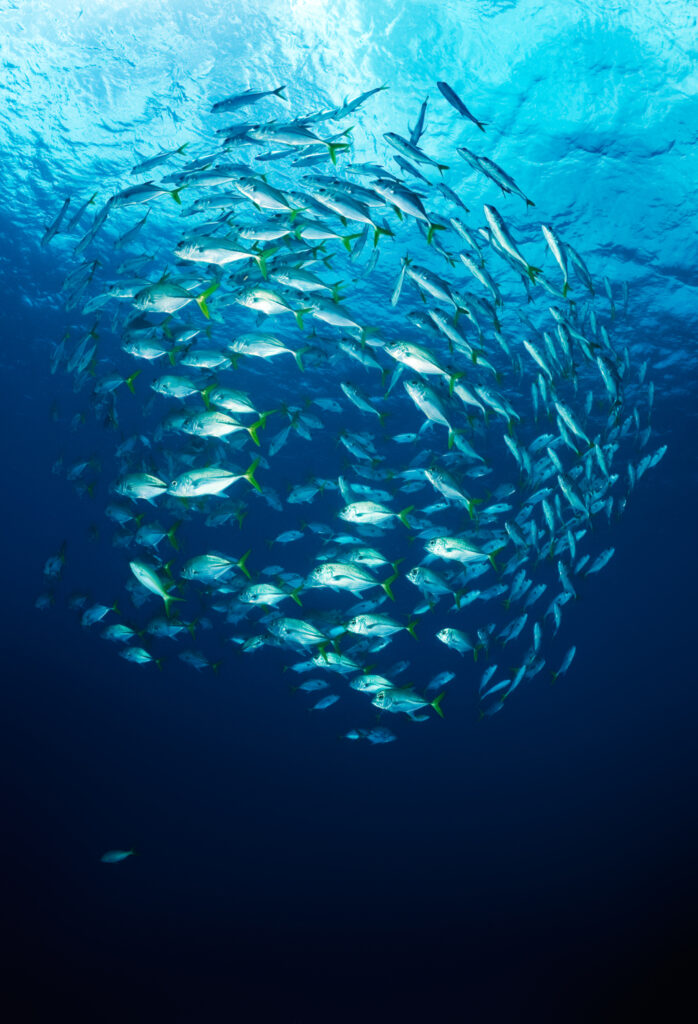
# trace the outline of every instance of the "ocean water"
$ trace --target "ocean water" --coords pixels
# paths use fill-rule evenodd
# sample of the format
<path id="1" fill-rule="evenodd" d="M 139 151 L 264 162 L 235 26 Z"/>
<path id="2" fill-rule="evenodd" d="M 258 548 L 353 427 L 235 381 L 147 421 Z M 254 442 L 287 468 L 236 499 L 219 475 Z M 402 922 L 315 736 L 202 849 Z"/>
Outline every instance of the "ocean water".
<path id="1" fill-rule="evenodd" d="M 298 3 L 11 3 L 0 5 L 3 205 L 0 209 L 5 463 L 3 741 L 8 1020 L 40 1020 L 64 1005 L 79 1019 L 193 1020 L 430 1017 L 446 1020 L 610 1020 L 641 1005 L 666 1015 L 688 989 L 696 907 L 694 586 L 698 557 L 692 529 L 696 502 L 694 289 L 695 235 L 696 18 L 689 3 L 638 3 L 631 10 L 594 3 Z M 209 153 L 265 171 L 270 185 L 290 193 L 323 185 L 301 175 L 318 174 L 369 186 L 346 167 L 368 161 L 402 177 L 437 226 L 429 243 L 414 219 L 380 207 L 376 219 L 394 234 L 328 244 L 306 268 L 333 285 L 360 326 L 339 329 L 311 313 L 262 317 L 224 297 L 261 277 L 221 277 L 212 264 L 178 262 L 172 250 L 210 214 L 185 215 L 210 193 L 236 193 L 227 210 L 255 225 L 276 215 L 254 210 L 230 181 L 115 209 L 79 251 L 106 200 L 150 176 L 158 183 Z M 371 571 L 383 583 L 397 562 L 394 603 L 376 586 L 356 597 L 301 587 L 302 608 L 285 601 L 282 614 L 309 617 L 346 652 L 348 608 L 379 593 L 377 611 L 416 628 L 361 654 L 361 668 L 390 675 L 420 694 L 440 671 L 454 672 L 438 708 L 419 722 L 378 709 L 321 664 L 307 674 L 291 669 L 314 651 L 276 645 L 263 609 L 241 615 L 239 568 L 229 594 L 182 581 L 185 560 L 210 549 L 247 559 L 253 577 L 299 586 L 332 546 L 307 523 L 344 533 L 338 477 L 388 492 L 390 511 L 416 507 L 378 532 L 357 531 L 387 562 Z M 552 513 L 581 534 L 578 553 L 544 550 L 545 522 L 535 504 L 541 557 L 523 562 L 533 584 L 546 584 L 517 647 L 487 637 L 513 619 L 500 595 L 457 609 L 462 594 L 512 581 L 515 546 L 502 530 L 507 513 L 482 518 L 489 503 L 527 502 L 535 488 L 504 442 L 552 432 L 567 471 L 576 463 L 541 395 L 536 417 L 530 390 L 539 370 L 520 344 L 530 331 L 555 331 L 550 304 L 588 338 L 592 306 L 618 357 L 622 404 L 610 402 L 594 363 L 603 343 L 554 374 L 558 396 L 604 447 L 618 442 L 614 506 L 588 519 L 562 503 Z M 179 365 L 132 358 L 119 347 L 134 311 L 129 297 L 89 301 L 132 274 L 154 284 L 166 270 L 221 283 L 208 299 L 210 320 L 191 302 L 173 324 L 199 331 L 195 345 L 222 346 L 241 331 L 274 331 L 301 359 L 241 357 L 214 380 L 247 389 L 260 412 L 274 410 L 255 444 L 184 439 L 168 417 L 182 408 L 148 386 Z M 264 164 L 254 158 L 278 147 L 247 142 L 221 153 L 219 128 L 324 113 L 384 84 L 355 111 L 307 126 L 323 139 L 352 126 L 351 149 L 304 167 L 303 148 Z M 192 464 L 224 461 L 244 472 L 257 455 L 261 496 L 242 479 L 225 498 L 131 502 L 112 490 L 127 472 L 158 471 L 167 483 Z M 438 561 L 458 596 L 426 603 L 405 574 L 425 557 L 424 516 L 444 533 L 475 529 L 478 545 L 505 546 L 480 578 Z M 164 582 L 168 560 L 193 638 L 133 640 L 162 664 L 131 664 L 100 633 L 117 620 L 141 629 L 164 609 L 128 570 L 134 558 L 151 564 Z M 445 303 L 406 275 L 397 304 L 390 303 L 404 257 L 491 305 L 462 301 L 457 328 L 481 353 L 472 360 L 413 318 Z M 380 347 L 407 338 L 430 349 L 445 372 L 426 375 L 455 429 L 427 425 L 403 385 L 418 375 Z M 553 292 L 520 277 L 487 247 L 483 204 L 496 207 Z M 455 215 L 477 236 L 503 294 L 502 307 L 459 261 Z M 426 180 L 403 174 L 383 133 L 409 136 L 428 97 L 421 150 L 449 168 L 418 164 Z M 458 406 L 453 393 L 464 378 L 502 394 L 522 419 Z M 477 505 L 423 512 L 444 496 L 412 475 L 439 463 Z M 134 542 L 139 523 L 114 524 L 113 505 L 177 530 L 179 552 L 165 538 L 154 552 Z M 541 223 L 583 257 L 595 294 L 569 266 L 571 304 Z M 458 155 L 458 146 L 497 162 L 536 206 L 503 191 Z M 443 626 L 485 630 L 478 659 L 452 651 L 434 637 Z M 289 104 L 272 97 L 223 115 L 210 112 L 224 97 L 282 86 Z M 561 590 L 557 562 L 569 565 L 576 597 L 563 605 L 558 630 L 544 610 Z M 447 104 L 436 81 L 449 82 L 485 130 Z M 503 701 L 488 687 L 542 661 Z M 351 730 L 381 727 L 396 738 L 384 745 L 345 738 Z M 138 176 L 133 165 L 186 144 L 185 152 Z M 378 360 L 377 372 L 337 349 L 339 338 Z M 666 454 L 635 481 L 626 468 L 666 446 Z M 376 450 L 365 460 L 340 442 L 357 433 Z M 116 603 L 101 624 L 80 625 L 86 608 Z M 92 273 L 84 291 L 65 281 L 86 260 Z M 365 225 L 329 215 L 333 231 L 359 235 Z M 65 541 L 65 563 L 54 580 L 43 569 Z M 593 558 L 612 547 L 615 553 L 603 571 L 585 576 Z M 370 409 L 357 409 L 338 385 L 358 386 Z M 132 391 L 99 384 L 140 370 Z M 551 675 L 573 644 L 577 656 L 553 686 Z M 291 689 L 318 676 L 330 685 L 316 694 Z M 468 213 L 437 192 L 440 182 L 457 191 Z M 207 659 L 200 671 L 177 657 L 187 649 Z M 284 292 L 293 310 L 311 308 L 312 298 Z M 55 238 L 45 237 L 67 197 L 71 200 Z M 100 861 L 113 848 L 136 851 L 121 863 Z M 308 710 L 327 691 L 340 699 L 326 710 Z M 533 618 L 542 625 L 542 647 L 531 654 Z M 287 501 L 298 485 L 309 485 L 310 502 Z M 313 217 L 280 211 L 285 227 Z M 484 462 L 458 448 L 463 439 L 484 453 Z M 286 244 L 268 257 L 272 280 Z M 200 368 L 192 374 L 206 388 L 215 378 Z M 262 649 L 243 650 L 243 641 L 262 636 Z M 123 237 L 149 212 L 133 241 Z M 74 228 L 69 220 L 94 195 Z M 174 364 L 188 353 L 175 341 Z M 273 542 L 288 529 L 302 537 Z"/>

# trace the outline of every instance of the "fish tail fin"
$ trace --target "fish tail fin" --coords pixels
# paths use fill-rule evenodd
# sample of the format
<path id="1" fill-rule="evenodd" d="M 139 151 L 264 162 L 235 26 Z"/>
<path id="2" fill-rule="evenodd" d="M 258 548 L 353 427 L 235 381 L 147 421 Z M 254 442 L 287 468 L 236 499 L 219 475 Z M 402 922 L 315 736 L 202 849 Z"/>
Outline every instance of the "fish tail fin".
<path id="1" fill-rule="evenodd" d="M 172 602 L 179 602 L 183 600 L 183 599 L 170 594 L 163 595 L 163 600 L 165 607 L 166 616 L 169 618 L 170 616 L 170 606 Z"/>
<path id="2" fill-rule="evenodd" d="M 569 287 L 569 283 L 565 282 L 563 286 L 562 293 L 564 295 L 562 296 L 566 298 L 568 293 Z"/>
<path id="3" fill-rule="evenodd" d="M 485 132 L 485 126 L 489 123 L 487 122 L 482 122 L 478 120 L 475 120 L 475 122 L 478 127 L 481 131 Z"/>
<path id="4" fill-rule="evenodd" d="M 215 388 L 217 384 L 210 384 L 205 388 L 200 391 L 200 393 L 203 399 L 206 410 L 210 409 L 210 394 Z"/>
<path id="5" fill-rule="evenodd" d="M 541 268 L 538 268 L 527 264 L 527 272 L 530 279 L 532 283 L 536 284 L 536 275 L 541 272 Z"/>
<path id="6" fill-rule="evenodd" d="M 328 143 L 328 149 L 331 161 L 332 161 L 333 165 L 336 165 L 336 154 L 349 148 L 349 143 Z"/>
<path id="7" fill-rule="evenodd" d="M 443 712 L 441 709 L 441 703 L 443 699 L 444 695 L 446 691 L 444 690 L 439 694 L 431 704 L 433 708 L 441 718 L 444 718 Z"/>
<path id="8" fill-rule="evenodd" d="M 416 625 L 419 620 L 415 618 L 409 621 L 406 627 L 407 630 L 414 639 L 418 640 L 416 632 Z"/>
<path id="9" fill-rule="evenodd" d="M 457 372 L 450 375 L 448 379 L 449 381 L 449 397 L 452 397 L 455 384 L 460 378 L 464 376 L 464 372 Z"/>
<path id="10" fill-rule="evenodd" d="M 529 206 L 534 207 L 535 205 L 535 203 L 531 200 L 527 198 L 526 199 L 526 205 Z"/>
<path id="11" fill-rule="evenodd" d="M 255 471 L 261 460 L 257 457 L 252 463 L 243 476 L 258 492 L 262 493 L 261 488 L 254 475 Z"/>
<path id="12" fill-rule="evenodd" d="M 299 594 L 302 589 L 302 584 L 290 591 L 289 596 L 300 606 L 302 606 L 302 603 L 300 599 Z"/>
<path id="13" fill-rule="evenodd" d="M 379 236 L 384 235 L 387 237 L 395 237 L 393 232 L 387 225 L 379 226 L 374 224 L 374 247 L 378 244 Z"/>
<path id="14" fill-rule="evenodd" d="M 219 282 L 215 281 L 200 295 L 196 297 L 196 302 L 206 319 L 210 319 L 210 314 L 205 300 L 219 288 Z"/>
<path id="15" fill-rule="evenodd" d="M 177 520 L 167 533 L 168 540 L 175 551 L 179 551 L 179 544 L 176 535 L 178 529 L 181 524 L 182 520 Z"/>
<path id="16" fill-rule="evenodd" d="M 476 511 L 475 506 L 483 503 L 483 499 L 476 498 L 472 498 L 467 500 L 467 505 L 469 516 L 473 521 L 476 517 Z"/>
<path id="17" fill-rule="evenodd" d="M 246 561 L 250 554 L 252 549 L 248 549 L 248 551 L 240 558 L 236 564 L 239 569 L 250 579 L 252 578 L 250 573 L 246 567 Z"/>
<path id="18" fill-rule="evenodd" d="M 181 206 L 181 202 L 180 193 L 183 186 L 179 186 L 181 187 L 169 191 L 169 193 L 177 204 Z"/>
<path id="19" fill-rule="evenodd" d="M 301 309 L 294 311 L 295 318 L 299 329 L 303 330 L 303 316 L 308 313 L 312 312 L 312 307 L 302 307 Z"/>
<path id="20" fill-rule="evenodd" d="M 427 233 L 427 243 L 431 244 L 433 237 L 434 232 L 438 230 L 445 230 L 445 226 L 437 223 L 430 223 Z"/>
<path id="21" fill-rule="evenodd" d="M 339 302 L 341 297 L 339 290 L 343 286 L 343 281 L 340 280 L 331 285 L 331 290 L 332 298 L 335 302 Z"/>
<path id="22" fill-rule="evenodd" d="M 289 102 L 288 98 L 284 95 L 281 94 L 285 92 L 286 86 L 285 84 L 273 90 L 272 89 L 273 94 L 283 101 L 287 103 Z"/>
<path id="23" fill-rule="evenodd" d="M 189 145 L 189 142 L 186 142 L 177 148 L 176 152 L 179 154 L 185 154 L 187 149 Z"/>
<path id="24" fill-rule="evenodd" d="M 295 207 L 290 209 L 290 215 L 289 222 L 292 224 L 299 215 L 304 212 L 306 208 L 302 207 Z"/>
<path id="25" fill-rule="evenodd" d="M 266 261 L 274 254 L 278 251 L 278 247 L 270 247 L 255 255 L 254 258 L 259 268 L 263 278 L 267 279 L 267 265 Z"/>
<path id="26" fill-rule="evenodd" d="M 141 370 L 137 370 L 125 380 L 126 385 L 133 395 L 135 393 L 133 383 L 142 371 Z"/>
<path id="27" fill-rule="evenodd" d="M 358 233 L 354 233 L 342 236 L 342 241 L 344 245 L 348 252 L 351 252 L 351 244 L 354 239 L 361 237 L 361 232 L 356 232 Z"/>
<path id="28" fill-rule="evenodd" d="M 265 426 L 266 419 L 269 414 L 265 412 L 257 421 L 246 428 L 253 442 L 258 446 L 260 445 L 257 431 Z"/>
<path id="29" fill-rule="evenodd" d="M 299 369 L 302 372 L 304 372 L 304 367 L 302 359 L 302 355 L 309 350 L 309 347 L 306 347 L 294 353 L 294 356 Z"/>
<path id="30" fill-rule="evenodd" d="M 449 165 L 437 163 L 437 167 L 440 171 L 443 176 L 443 171 L 449 169 Z"/>
<path id="31" fill-rule="evenodd" d="M 382 589 L 383 589 L 389 598 L 393 601 L 395 600 L 394 595 L 392 591 L 392 584 L 398 577 L 398 573 L 396 572 L 383 582 L 381 584 Z"/>
<path id="32" fill-rule="evenodd" d="M 402 510 L 398 513 L 398 517 L 403 524 L 406 528 L 411 529 L 411 526 L 407 518 L 409 513 L 414 510 L 415 506 L 414 504 L 408 506 Z"/>
<path id="33" fill-rule="evenodd" d="M 488 558 L 493 568 L 496 572 L 500 572 L 500 567 L 497 565 L 496 560 L 497 555 L 505 548 L 504 544 L 503 546 L 488 554 Z"/>

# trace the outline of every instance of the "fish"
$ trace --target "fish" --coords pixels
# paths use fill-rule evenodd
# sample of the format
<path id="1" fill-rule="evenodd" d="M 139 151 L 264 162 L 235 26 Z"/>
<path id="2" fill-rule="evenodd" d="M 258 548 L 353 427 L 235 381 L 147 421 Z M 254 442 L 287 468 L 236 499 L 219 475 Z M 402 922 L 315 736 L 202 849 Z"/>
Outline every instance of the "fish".
<path id="1" fill-rule="evenodd" d="M 152 593 L 162 598 L 165 607 L 166 613 L 168 616 L 171 602 L 182 600 L 169 592 L 161 581 L 153 567 L 139 560 L 134 560 L 129 563 L 129 567 L 133 574 L 140 584 Z"/>
<path id="2" fill-rule="evenodd" d="M 210 466 L 186 471 L 171 481 L 167 489 L 167 493 L 176 497 L 185 499 L 208 495 L 219 495 L 237 481 L 243 479 L 247 480 L 256 490 L 261 491 L 260 486 L 256 480 L 254 473 L 261 460 L 257 459 L 243 473 L 235 473 L 218 466 Z"/>
<path id="3" fill-rule="evenodd" d="M 387 132 L 382 135 L 388 143 L 404 158 L 422 164 L 433 166 L 442 172 L 449 169 L 447 164 L 440 163 L 427 155 L 415 144 L 392 132 Z"/>
<path id="4" fill-rule="evenodd" d="M 397 577 L 397 572 L 383 582 L 379 581 L 364 567 L 354 562 L 325 562 L 310 572 L 304 584 L 308 587 L 317 587 L 351 591 L 359 594 L 364 590 L 377 586 L 381 587 L 390 598 L 394 600 L 391 585 Z"/>
<path id="5" fill-rule="evenodd" d="M 389 524 L 390 520 L 398 519 L 405 527 L 410 528 L 408 517 L 409 513 L 415 508 L 413 504 L 396 513 L 391 511 L 379 503 L 371 501 L 361 501 L 349 504 L 339 513 L 339 517 L 347 522 L 353 523 L 359 526 L 363 525 L 384 526 Z"/>
<path id="6" fill-rule="evenodd" d="M 133 299 L 134 306 L 137 310 L 172 314 L 191 302 L 196 302 L 205 318 L 210 320 L 210 315 L 206 301 L 220 285 L 216 280 L 202 291 L 197 296 L 174 282 L 162 282 L 145 287 L 136 293 Z"/>
<path id="7" fill-rule="evenodd" d="M 432 707 L 442 719 L 444 714 L 440 706 L 444 696 L 444 691 L 431 701 L 405 689 L 390 688 L 377 692 L 371 702 L 382 711 L 396 713 L 403 712 L 415 720 L 421 720 L 415 715 L 419 710 L 426 707 Z"/>
<path id="8" fill-rule="evenodd" d="M 100 860 L 103 863 L 119 863 L 136 853 L 134 849 L 129 850 L 110 850 L 101 855 Z"/>
<path id="9" fill-rule="evenodd" d="M 310 648 L 320 645 L 325 645 L 329 639 L 326 633 L 316 628 L 312 623 L 303 620 L 281 616 L 272 621 L 268 626 L 271 634 L 281 640 L 284 644 L 306 648 Z"/>
<path id="10" fill-rule="evenodd" d="M 437 87 L 446 100 L 463 116 L 467 118 L 478 127 L 481 131 L 485 131 L 486 122 L 482 122 L 475 118 L 448 83 L 441 81 L 437 81 Z"/>
<path id="11" fill-rule="evenodd" d="M 496 241 L 503 252 L 515 262 L 522 266 L 528 275 L 532 283 L 536 284 L 536 276 L 541 273 L 540 268 L 530 265 L 525 258 L 519 251 L 511 236 L 503 219 L 494 206 L 485 205 L 484 210 L 486 219 Z"/>
<path id="12" fill-rule="evenodd" d="M 549 663 L 551 638 L 563 629 L 564 604 L 592 588 L 615 549 L 599 550 L 604 532 L 667 450 L 652 444 L 655 391 L 646 355 L 625 344 L 615 322 L 628 294 L 598 258 L 601 289 L 551 213 L 538 225 L 534 205 L 509 168 L 452 141 L 466 119 L 485 131 L 451 86 L 442 81 L 438 140 L 423 147 L 428 101 L 422 101 L 414 128 L 400 127 L 384 100 L 364 119 L 369 102 L 388 87 L 382 84 L 328 107 L 265 105 L 286 96 L 284 86 L 236 93 L 213 102 L 213 113 L 242 112 L 210 128 L 110 170 L 111 195 L 73 198 L 40 234 L 66 236 L 92 204 L 95 219 L 76 245 L 57 247 L 53 262 L 62 265 L 55 300 L 64 303 L 72 329 L 46 347 L 50 373 L 65 376 L 75 392 L 66 428 L 80 440 L 92 418 L 105 427 L 101 451 L 69 450 L 52 467 L 79 494 L 92 495 L 92 537 L 114 544 L 93 598 L 85 585 L 67 602 L 80 623 L 110 643 L 109 652 L 136 666 L 161 663 L 160 644 L 197 672 L 219 670 L 219 648 L 255 658 L 263 675 L 271 649 L 278 665 L 309 676 L 299 687 L 321 711 L 347 693 L 346 707 L 369 715 L 343 736 L 377 745 L 396 735 L 371 726 L 376 710 L 395 713 L 439 727 L 440 698 L 457 673 L 415 663 L 410 687 L 395 682 L 411 666 L 398 649 L 406 632 L 463 656 L 489 657 L 477 679 L 458 672 L 458 686 L 478 695 L 472 707 L 485 718 L 500 712 Z M 44 611 L 60 600 L 64 577 L 88 571 L 71 536 L 69 563 L 52 547 L 44 555 L 45 590 L 35 604 Z M 527 223 L 487 203 L 479 217 L 468 210 L 472 177 L 476 185 L 518 198 L 526 207 Z M 538 235 L 537 252 L 551 252 L 555 265 L 546 275 L 523 250 Z M 141 181 L 167 165 L 163 179 Z M 114 559 L 128 569 L 112 577 Z M 449 186 L 442 175 L 461 169 Z M 128 614 L 118 610 L 125 589 Z"/>
<path id="13" fill-rule="evenodd" d="M 159 478 L 147 473 L 130 473 L 120 477 L 115 486 L 116 492 L 132 499 L 142 499 L 152 502 L 154 498 L 159 496 L 167 491 L 167 484 Z"/>
<path id="14" fill-rule="evenodd" d="M 336 703 L 341 698 L 336 694 L 329 694 L 320 698 L 309 710 L 324 710 Z"/>
<path id="15" fill-rule="evenodd" d="M 586 572 L 585 575 L 589 575 L 601 571 L 609 562 L 615 553 L 615 548 L 611 547 L 603 551 L 594 561 L 590 567 Z"/>
<path id="16" fill-rule="evenodd" d="M 464 538 L 444 535 L 431 539 L 425 545 L 426 550 L 431 554 L 443 559 L 454 560 L 465 564 L 476 561 L 489 561 L 493 568 L 498 569 L 495 560 L 496 556 L 502 549 L 503 545 L 487 553 L 478 546 Z"/>
<path id="17" fill-rule="evenodd" d="M 425 120 L 428 101 L 428 97 L 421 103 L 420 111 L 414 128 L 410 129 L 410 138 L 409 140 L 412 145 L 416 145 L 421 137 L 424 131 Z"/>
<path id="18" fill-rule="evenodd" d="M 236 567 L 251 580 L 251 576 L 246 566 L 246 562 L 251 552 L 250 548 L 244 555 L 237 559 L 214 553 L 195 556 L 187 561 L 182 568 L 181 573 L 182 578 L 207 584 L 212 584 L 228 575 Z"/>
<path id="19" fill-rule="evenodd" d="M 47 226 L 44 234 L 41 239 L 40 243 L 42 247 L 46 247 L 59 231 L 71 201 L 71 197 L 66 197 L 59 212 L 51 224 Z"/>
<path id="20" fill-rule="evenodd" d="M 568 670 L 576 654 L 576 646 L 572 645 L 566 653 L 558 670 L 552 673 L 552 680 L 553 682 L 562 675 L 564 675 Z"/>
<path id="21" fill-rule="evenodd" d="M 210 109 L 212 113 L 225 113 L 234 111 L 257 103 L 262 99 L 270 97 L 275 97 L 287 102 L 286 98 L 283 94 L 285 91 L 285 85 L 281 85 L 274 89 L 263 91 L 254 91 L 249 89 L 242 93 L 230 96 L 215 102 Z"/>
<path id="22" fill-rule="evenodd" d="M 354 741 L 355 740 L 365 739 L 373 745 L 394 742 L 398 737 L 388 729 L 381 727 L 376 727 L 372 729 L 358 728 L 351 729 L 344 734 L 344 738 Z"/>
<path id="23" fill-rule="evenodd" d="M 372 637 L 385 637 L 406 629 L 416 640 L 415 623 L 411 622 L 405 625 L 388 616 L 380 614 L 363 614 L 352 617 L 346 624 L 347 631 L 363 636 Z"/>
<path id="24" fill-rule="evenodd" d="M 447 627 L 437 632 L 436 637 L 447 646 L 455 650 L 462 655 L 469 651 L 473 652 L 475 659 L 477 659 L 477 655 L 480 645 L 472 640 L 469 635 L 462 631 L 451 627 Z"/>
<path id="25" fill-rule="evenodd" d="M 569 282 L 567 260 L 564 244 L 560 241 L 552 227 L 548 225 L 541 225 L 541 229 L 547 243 L 551 251 L 563 274 L 564 282 L 562 295 L 566 298 L 569 288 Z"/>

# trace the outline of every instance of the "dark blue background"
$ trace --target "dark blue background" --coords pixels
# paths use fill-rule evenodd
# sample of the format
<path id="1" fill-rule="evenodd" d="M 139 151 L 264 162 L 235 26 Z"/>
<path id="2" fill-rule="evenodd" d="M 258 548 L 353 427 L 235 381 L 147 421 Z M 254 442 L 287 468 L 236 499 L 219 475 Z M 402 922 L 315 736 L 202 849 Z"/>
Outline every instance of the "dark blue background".
<path id="1" fill-rule="evenodd" d="M 34 609 L 44 560 L 67 536 L 73 573 L 92 557 L 85 529 L 98 512 L 50 470 L 59 451 L 73 443 L 48 417 L 49 404 L 66 381 L 48 377 L 45 341 L 55 325 L 24 309 L 6 314 L 3 402 L 4 480 L 2 736 L 4 928 L 5 1001 L 21 997 L 22 1012 L 6 1019 L 44 1020 L 60 1006 L 70 1007 L 72 1019 L 254 1020 L 273 1007 L 275 1019 L 374 1019 L 418 1010 L 430 1019 L 527 1020 L 614 1019 L 625 1008 L 651 1004 L 665 1013 L 688 988 L 697 902 L 695 593 L 697 575 L 695 449 L 690 410 L 659 395 L 655 424 L 672 447 L 660 466 L 644 477 L 613 534 L 617 555 L 565 615 L 565 639 L 579 648 L 569 676 L 551 687 L 541 674 L 494 718 L 478 722 L 473 683 L 451 683 L 442 720 L 402 731 L 398 743 L 376 748 L 339 740 L 341 710 L 313 716 L 291 695 L 277 655 L 232 656 L 221 676 L 200 675 L 175 662 L 162 673 L 129 665 L 61 603 L 45 614 Z M 134 845 L 138 855 L 117 866 L 99 863 L 104 849 Z"/>

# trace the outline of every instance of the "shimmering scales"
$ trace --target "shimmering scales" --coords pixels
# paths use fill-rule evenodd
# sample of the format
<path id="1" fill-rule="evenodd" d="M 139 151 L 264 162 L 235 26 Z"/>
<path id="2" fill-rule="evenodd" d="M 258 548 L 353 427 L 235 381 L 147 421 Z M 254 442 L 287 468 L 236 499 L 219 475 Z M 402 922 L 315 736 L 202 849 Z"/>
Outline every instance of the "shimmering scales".
<path id="1" fill-rule="evenodd" d="M 347 739 L 389 743 L 396 735 L 374 718 L 438 722 L 446 685 L 476 691 L 482 715 L 495 714 L 518 687 L 545 670 L 558 680 L 571 669 L 576 646 L 547 651 L 570 601 L 587 593 L 614 553 L 598 523 L 619 518 L 633 489 L 667 450 L 651 446 L 653 389 L 646 362 L 636 367 L 622 333 L 628 291 L 566 241 L 566 227 L 536 221 L 529 165 L 506 169 L 493 159 L 492 136 L 457 69 L 448 69 L 407 123 L 390 123 L 383 104 L 363 131 L 364 106 L 388 86 L 374 86 L 330 109 L 303 110 L 286 87 L 269 82 L 213 99 L 209 138 L 197 154 L 189 142 L 124 161 L 122 185 L 106 198 L 99 185 L 56 208 L 39 241 L 73 238 L 76 263 L 64 266 L 63 298 L 76 326 L 54 345 L 50 371 L 71 374 L 76 395 L 87 396 L 75 427 L 95 415 L 113 430 L 111 495 L 100 512 L 124 561 L 124 576 L 97 599 L 70 598 L 86 629 L 115 613 L 99 634 L 138 672 L 173 663 L 231 678 L 241 652 L 263 661 L 265 646 L 282 651 L 292 672 L 311 676 L 291 689 L 333 718 L 337 701 L 364 712 L 364 723 L 342 733 Z M 101 459 L 88 455 L 55 468 L 102 502 Z M 46 560 L 44 609 L 65 577 L 66 546 Z M 428 674 L 407 670 L 417 641 Z M 110 851 L 101 859 L 114 863 L 133 851 Z M 128 181 L 158 171 L 163 180 Z M 219 656 L 233 644 L 237 661 Z M 438 110 L 439 134 L 429 130 Z"/>

